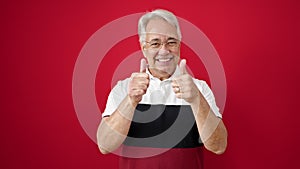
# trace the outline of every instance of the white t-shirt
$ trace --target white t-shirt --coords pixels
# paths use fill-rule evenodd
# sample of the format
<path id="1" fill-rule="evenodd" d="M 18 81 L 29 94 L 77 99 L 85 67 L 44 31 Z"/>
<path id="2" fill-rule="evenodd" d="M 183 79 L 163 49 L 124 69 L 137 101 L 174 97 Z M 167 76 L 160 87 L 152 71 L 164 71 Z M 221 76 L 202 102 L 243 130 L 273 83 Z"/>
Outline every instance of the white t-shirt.
<path id="1" fill-rule="evenodd" d="M 146 94 L 144 94 L 140 104 L 149 104 L 156 105 L 154 104 L 171 105 L 191 105 L 183 99 L 180 99 L 176 97 L 171 84 L 173 78 L 181 74 L 178 65 L 173 75 L 168 79 L 162 81 L 159 79 L 154 77 L 150 74 L 148 70 L 146 71 L 149 75 L 150 79 L 149 87 L 148 88 Z M 104 113 L 103 112 L 102 117 L 111 115 L 118 107 L 122 100 L 127 96 L 128 92 L 128 85 L 131 78 L 126 79 L 118 82 L 116 86 L 112 90 L 109 95 Z M 205 98 L 209 105 L 211 109 L 217 117 L 222 118 L 222 114 L 220 113 L 215 101 L 215 98 L 211 90 L 205 81 L 193 78 L 194 83 L 195 83 L 199 90 Z"/>

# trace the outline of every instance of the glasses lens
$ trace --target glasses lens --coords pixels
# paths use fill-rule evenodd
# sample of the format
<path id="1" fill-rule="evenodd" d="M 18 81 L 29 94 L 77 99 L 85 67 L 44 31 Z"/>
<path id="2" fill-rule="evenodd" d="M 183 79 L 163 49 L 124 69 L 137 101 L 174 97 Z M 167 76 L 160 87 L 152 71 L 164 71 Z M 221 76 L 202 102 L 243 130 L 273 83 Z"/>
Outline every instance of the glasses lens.
<path id="1" fill-rule="evenodd" d="M 155 42 L 150 42 L 149 44 L 151 49 L 157 49 L 161 47 L 162 43 L 157 41 Z"/>
<path id="2" fill-rule="evenodd" d="M 146 47 L 145 45 L 146 49 L 147 49 L 155 51 L 159 50 L 162 46 L 163 45 L 165 45 L 166 48 L 170 50 L 172 50 L 177 49 L 179 45 L 179 41 L 175 39 L 172 39 L 165 42 L 161 42 L 163 41 L 158 40 L 147 42 L 146 43 Z"/>
<path id="3" fill-rule="evenodd" d="M 167 40 L 166 47 L 170 48 L 174 48 L 178 47 L 179 42 L 176 40 L 169 40 L 168 42 Z"/>

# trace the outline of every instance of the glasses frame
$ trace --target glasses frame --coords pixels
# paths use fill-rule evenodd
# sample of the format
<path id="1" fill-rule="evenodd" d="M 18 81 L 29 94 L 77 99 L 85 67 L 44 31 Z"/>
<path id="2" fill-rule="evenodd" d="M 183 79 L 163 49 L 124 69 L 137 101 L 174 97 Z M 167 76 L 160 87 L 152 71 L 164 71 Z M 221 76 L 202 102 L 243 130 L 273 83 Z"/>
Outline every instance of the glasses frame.
<path id="1" fill-rule="evenodd" d="M 161 49 L 163 45 L 169 50 L 175 51 L 174 50 L 179 48 L 180 46 L 181 41 L 175 38 L 170 38 L 168 39 L 167 40 L 163 42 L 159 39 L 155 39 L 150 41 L 144 41 L 144 49 L 152 51 L 156 51 L 156 52 L 160 50 Z M 151 48 L 151 46 L 147 47 L 146 48 L 146 44 L 150 44 L 152 43 L 157 43 L 160 45 L 156 48 Z M 174 42 L 174 40 L 177 44 L 174 46 L 170 46 L 166 45 L 171 42 L 170 41 Z M 153 41 L 155 42 L 152 42 Z"/>

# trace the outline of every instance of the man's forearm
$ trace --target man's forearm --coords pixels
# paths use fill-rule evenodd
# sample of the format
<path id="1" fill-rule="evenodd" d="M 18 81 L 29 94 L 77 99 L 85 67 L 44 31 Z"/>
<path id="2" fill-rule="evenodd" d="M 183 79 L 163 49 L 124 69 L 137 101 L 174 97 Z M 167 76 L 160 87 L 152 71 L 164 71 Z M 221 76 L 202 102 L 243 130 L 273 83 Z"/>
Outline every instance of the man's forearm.
<path id="1" fill-rule="evenodd" d="M 224 124 L 221 119 L 214 114 L 211 110 L 209 105 L 206 100 L 200 92 L 197 98 L 191 104 L 192 109 L 194 113 L 195 118 L 199 133 L 202 141 L 207 149 L 217 154 L 221 154 L 225 151 L 227 144 L 227 132 Z"/>
<path id="2" fill-rule="evenodd" d="M 118 108 L 111 116 L 103 118 L 99 126 L 97 134 L 97 138 L 98 146 L 100 150 L 103 154 L 106 154 L 111 152 L 117 149 L 123 142 L 126 138 L 130 127 L 134 112 L 136 105 L 133 105 L 128 96 L 124 98 L 124 99 L 121 103 Z"/>

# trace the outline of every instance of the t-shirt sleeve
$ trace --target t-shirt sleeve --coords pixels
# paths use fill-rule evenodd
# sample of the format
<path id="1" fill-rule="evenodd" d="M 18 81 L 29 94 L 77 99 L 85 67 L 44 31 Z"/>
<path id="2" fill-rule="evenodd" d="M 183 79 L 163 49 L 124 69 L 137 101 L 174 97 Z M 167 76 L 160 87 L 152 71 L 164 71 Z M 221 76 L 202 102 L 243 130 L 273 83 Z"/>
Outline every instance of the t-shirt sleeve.
<path id="1" fill-rule="evenodd" d="M 126 96 L 127 94 L 127 81 L 128 81 L 127 79 L 123 81 L 119 81 L 114 87 L 111 91 L 109 95 L 107 100 L 105 109 L 102 115 L 102 117 L 109 116 L 117 109 L 119 105 Z"/>
<path id="2" fill-rule="evenodd" d="M 206 82 L 201 80 L 194 79 L 194 81 L 196 84 L 199 90 L 205 98 L 209 105 L 211 109 L 217 117 L 222 118 L 222 114 L 221 114 L 217 105 L 216 104 L 215 98 L 213 93 L 212 91 Z"/>

